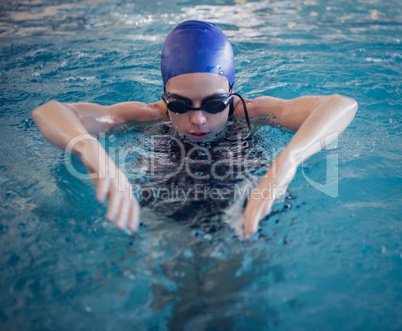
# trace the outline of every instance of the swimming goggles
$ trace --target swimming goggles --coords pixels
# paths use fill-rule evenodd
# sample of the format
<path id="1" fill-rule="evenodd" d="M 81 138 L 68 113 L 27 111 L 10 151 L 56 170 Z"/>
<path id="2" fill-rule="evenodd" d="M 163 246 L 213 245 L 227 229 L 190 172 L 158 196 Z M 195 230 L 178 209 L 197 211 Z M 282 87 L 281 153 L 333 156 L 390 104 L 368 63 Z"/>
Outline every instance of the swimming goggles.
<path id="1" fill-rule="evenodd" d="M 213 114 L 219 113 L 225 110 L 228 105 L 233 101 L 234 96 L 230 93 L 213 95 L 206 98 L 202 101 L 201 107 L 195 109 L 192 105 L 192 101 L 188 99 L 178 95 L 167 93 L 162 94 L 162 99 L 166 104 L 168 109 L 174 113 L 183 114 L 187 112 L 187 111 L 200 110 Z"/>

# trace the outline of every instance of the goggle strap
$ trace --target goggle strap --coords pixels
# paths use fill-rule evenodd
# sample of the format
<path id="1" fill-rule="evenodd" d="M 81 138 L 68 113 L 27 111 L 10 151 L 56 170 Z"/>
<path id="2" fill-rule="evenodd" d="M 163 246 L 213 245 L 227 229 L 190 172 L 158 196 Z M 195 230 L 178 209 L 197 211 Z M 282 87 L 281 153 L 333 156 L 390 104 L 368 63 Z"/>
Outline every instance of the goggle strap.
<path id="1" fill-rule="evenodd" d="M 239 97 L 242 103 L 245 115 L 246 120 L 249 130 L 251 129 L 248 113 L 247 109 L 246 104 L 243 98 L 240 94 L 236 93 L 233 93 L 233 95 L 235 95 Z"/>

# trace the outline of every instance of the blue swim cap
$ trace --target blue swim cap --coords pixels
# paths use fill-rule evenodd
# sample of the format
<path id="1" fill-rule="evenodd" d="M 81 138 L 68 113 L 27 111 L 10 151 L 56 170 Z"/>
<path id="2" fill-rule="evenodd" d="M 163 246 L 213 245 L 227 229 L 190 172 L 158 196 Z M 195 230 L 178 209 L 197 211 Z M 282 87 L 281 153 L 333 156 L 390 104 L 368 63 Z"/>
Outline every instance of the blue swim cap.
<path id="1" fill-rule="evenodd" d="M 221 29 L 214 24 L 207 22 L 191 20 L 179 24 L 167 37 L 162 48 L 161 63 L 161 70 L 164 86 L 170 78 L 180 75 L 188 73 L 206 72 L 215 73 L 226 77 L 231 88 L 233 86 L 235 74 L 234 57 L 233 50 L 230 42 Z"/>

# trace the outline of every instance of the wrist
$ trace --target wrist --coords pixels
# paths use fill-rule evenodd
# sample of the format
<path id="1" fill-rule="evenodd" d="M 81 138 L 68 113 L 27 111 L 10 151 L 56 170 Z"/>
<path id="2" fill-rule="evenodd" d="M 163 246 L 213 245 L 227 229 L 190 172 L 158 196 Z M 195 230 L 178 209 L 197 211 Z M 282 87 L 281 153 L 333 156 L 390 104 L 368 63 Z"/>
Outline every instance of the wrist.
<path id="1" fill-rule="evenodd" d="M 293 154 L 292 154 L 285 150 L 277 156 L 266 175 L 264 177 L 261 183 L 263 186 L 270 185 L 281 188 L 284 187 L 286 188 L 294 177 L 296 171 L 299 164 Z"/>
<path id="2" fill-rule="evenodd" d="M 89 173 L 95 172 L 99 172 L 100 161 L 106 159 L 106 152 L 103 147 L 97 139 L 89 134 L 83 134 L 76 137 L 70 141 L 65 151 L 73 154 L 80 158 L 87 169 Z"/>
<path id="3" fill-rule="evenodd" d="M 301 158 L 294 150 L 286 149 L 285 148 L 278 156 L 275 161 L 282 168 L 284 167 L 288 169 L 294 168 L 295 170 L 301 163 Z"/>

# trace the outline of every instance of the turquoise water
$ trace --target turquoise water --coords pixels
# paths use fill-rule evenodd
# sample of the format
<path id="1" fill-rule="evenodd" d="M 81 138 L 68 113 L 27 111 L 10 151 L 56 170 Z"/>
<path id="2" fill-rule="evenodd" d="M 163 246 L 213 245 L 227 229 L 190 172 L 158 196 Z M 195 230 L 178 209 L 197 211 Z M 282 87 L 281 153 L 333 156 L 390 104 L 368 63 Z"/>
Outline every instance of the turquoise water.
<path id="1" fill-rule="evenodd" d="M 396 330 L 402 328 L 401 167 L 401 63 L 402 9 L 399 1 L 219 1 L 78 1 L 74 3 L 38 0 L 33 2 L 9 1 L 0 5 L 0 329 L 5 330 L 85 330 L 212 329 L 343 330 L 370 329 Z M 102 141 L 123 162 L 142 204 L 142 225 L 138 233 L 131 236 L 113 227 L 104 218 L 106 207 L 96 202 L 92 184 L 71 175 L 64 154 L 41 137 L 30 116 L 32 109 L 49 100 L 97 102 L 107 104 L 130 100 L 152 102 L 160 98 L 162 83 L 159 71 L 159 55 L 164 38 L 177 23 L 187 19 L 203 19 L 218 23 L 233 43 L 237 67 L 235 89 L 246 97 L 266 95 L 290 99 L 301 95 L 340 93 L 358 100 L 359 110 L 355 119 L 334 146 L 314 156 L 300 168 L 285 200 L 277 203 L 273 215 L 262 222 L 259 233 L 248 241 L 238 241 L 232 226 L 244 200 L 193 200 L 186 204 L 140 194 L 172 183 L 180 189 L 195 184 L 183 173 L 165 182 L 159 176 L 149 176 L 147 156 L 154 134 L 165 133 L 164 123 L 107 136 Z M 235 141 L 217 141 L 237 153 L 250 150 L 250 146 L 261 146 L 262 170 L 293 135 L 276 128 L 256 129 L 251 137 L 239 122 L 228 128 L 239 133 Z M 306 178 L 325 184 L 327 162 L 337 156 L 338 196 L 334 198 L 318 190 Z M 246 185 L 255 178 L 241 177 L 202 183 L 208 187 L 233 189 L 233 184 Z M 168 152 L 159 146 L 155 171 L 162 171 Z M 73 168 L 82 172 L 82 166 L 77 159 L 72 159 Z M 185 143 L 187 150 L 195 146 Z"/>

